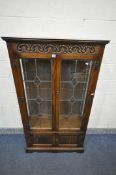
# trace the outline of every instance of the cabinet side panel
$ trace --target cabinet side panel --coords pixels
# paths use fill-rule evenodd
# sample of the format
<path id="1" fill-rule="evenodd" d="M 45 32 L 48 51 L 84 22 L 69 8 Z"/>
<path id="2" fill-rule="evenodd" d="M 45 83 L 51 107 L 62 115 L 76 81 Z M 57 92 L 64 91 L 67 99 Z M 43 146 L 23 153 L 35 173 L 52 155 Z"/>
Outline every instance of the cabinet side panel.
<path id="1" fill-rule="evenodd" d="M 17 96 L 20 109 L 21 116 L 24 130 L 25 137 L 27 145 L 28 146 L 30 146 L 32 144 L 31 141 L 31 137 L 29 133 L 29 125 L 28 114 L 27 109 L 25 96 L 23 82 L 21 72 L 20 62 L 20 58 L 17 58 L 14 53 L 13 51 L 14 49 L 12 43 L 7 43 L 8 50 L 10 59 L 11 66 L 14 80 Z"/>
<path id="2" fill-rule="evenodd" d="M 88 123 L 91 110 L 93 100 L 95 91 L 98 78 L 100 68 L 103 54 L 105 46 L 102 45 L 100 48 L 100 50 L 98 56 L 96 56 L 96 60 L 93 61 L 92 69 L 91 70 L 89 82 L 88 86 L 87 95 L 85 102 L 85 104 L 83 116 L 81 127 L 81 131 L 82 131 L 86 134 L 87 127 Z M 82 140 L 81 138 L 82 145 L 83 145 L 85 134 Z"/>

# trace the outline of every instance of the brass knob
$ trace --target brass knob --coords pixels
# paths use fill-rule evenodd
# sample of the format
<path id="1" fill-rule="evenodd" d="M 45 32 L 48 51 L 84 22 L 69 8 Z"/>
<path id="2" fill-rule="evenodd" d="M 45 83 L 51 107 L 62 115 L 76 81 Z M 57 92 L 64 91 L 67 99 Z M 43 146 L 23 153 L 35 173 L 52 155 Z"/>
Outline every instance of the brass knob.
<path id="1" fill-rule="evenodd" d="M 58 89 L 56 92 L 57 97 L 60 93 L 60 91 Z"/>

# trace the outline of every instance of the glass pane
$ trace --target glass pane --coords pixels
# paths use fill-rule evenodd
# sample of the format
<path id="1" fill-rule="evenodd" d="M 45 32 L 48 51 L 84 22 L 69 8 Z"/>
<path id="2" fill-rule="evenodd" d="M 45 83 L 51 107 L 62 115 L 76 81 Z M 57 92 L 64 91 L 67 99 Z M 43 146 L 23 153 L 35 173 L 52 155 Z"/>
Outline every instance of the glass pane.
<path id="1" fill-rule="evenodd" d="M 83 115 L 84 106 L 86 95 L 89 77 L 92 61 L 88 61 L 88 60 L 85 61 L 81 60 L 63 60 L 61 64 L 61 77 L 60 96 L 60 107 L 59 126 L 61 128 L 79 128 L 81 124 L 81 120 Z"/>
<path id="2" fill-rule="evenodd" d="M 29 117 L 30 123 L 30 127 L 33 128 L 51 128 L 52 122 L 52 88 L 51 69 L 51 61 L 46 59 L 42 60 L 43 59 L 22 59 L 21 65 L 22 65 L 23 80 L 25 88 L 27 104 Z"/>

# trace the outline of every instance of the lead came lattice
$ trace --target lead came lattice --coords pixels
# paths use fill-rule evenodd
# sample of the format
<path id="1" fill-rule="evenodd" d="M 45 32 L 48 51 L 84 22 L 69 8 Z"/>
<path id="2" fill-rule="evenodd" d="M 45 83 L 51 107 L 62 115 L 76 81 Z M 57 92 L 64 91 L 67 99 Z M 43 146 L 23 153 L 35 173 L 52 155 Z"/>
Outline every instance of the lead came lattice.
<path id="1" fill-rule="evenodd" d="M 83 106 L 85 102 L 86 95 L 86 91 L 89 77 L 89 73 L 91 65 L 91 61 L 75 60 L 77 61 L 72 60 L 74 61 L 65 60 L 67 61 L 62 61 L 61 72 L 61 110 L 60 112 L 62 116 L 67 117 L 71 117 L 75 115 L 78 117 L 81 117 L 83 114 Z M 70 95 L 70 97 L 68 93 L 71 92 Z M 68 106 L 66 107 L 66 103 Z M 64 85 L 67 84 L 66 86 Z M 66 93 L 67 90 L 67 95 Z M 69 112 L 64 112 L 67 111 Z M 68 63 L 69 61 L 69 65 Z M 68 75 L 68 79 L 67 77 Z M 71 87 L 71 91 L 70 89 Z M 65 107 L 66 109 L 65 111 Z"/>
<path id="2" fill-rule="evenodd" d="M 45 61 L 35 59 L 31 60 L 32 59 L 28 59 L 26 60 L 22 60 L 23 69 L 24 75 L 24 81 L 26 88 L 27 99 L 28 103 L 29 113 L 30 116 L 33 115 L 39 116 L 48 115 L 50 116 L 51 114 L 51 77 L 51 68 L 49 60 L 43 60 Z M 40 75 L 44 73 L 40 71 L 43 70 L 41 69 L 45 70 L 45 63 L 47 68 L 44 75 Z M 45 109 L 41 109 L 44 107 L 43 106 L 45 106 L 46 110 Z M 48 87 L 45 86 L 47 85 Z M 34 111 L 35 108 L 35 113 Z"/>

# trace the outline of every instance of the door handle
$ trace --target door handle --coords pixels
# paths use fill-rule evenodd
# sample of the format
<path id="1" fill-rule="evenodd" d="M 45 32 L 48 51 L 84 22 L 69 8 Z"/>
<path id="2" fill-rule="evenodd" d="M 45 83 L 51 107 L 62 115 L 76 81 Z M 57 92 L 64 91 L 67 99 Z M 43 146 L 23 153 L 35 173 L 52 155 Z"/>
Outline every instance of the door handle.
<path id="1" fill-rule="evenodd" d="M 60 91 L 58 89 L 56 92 L 57 97 L 60 93 Z"/>

